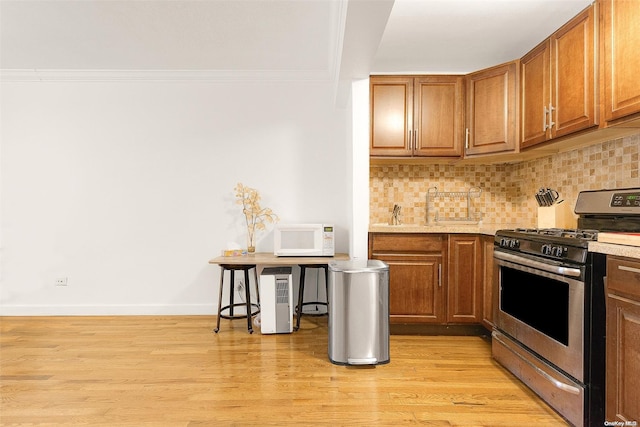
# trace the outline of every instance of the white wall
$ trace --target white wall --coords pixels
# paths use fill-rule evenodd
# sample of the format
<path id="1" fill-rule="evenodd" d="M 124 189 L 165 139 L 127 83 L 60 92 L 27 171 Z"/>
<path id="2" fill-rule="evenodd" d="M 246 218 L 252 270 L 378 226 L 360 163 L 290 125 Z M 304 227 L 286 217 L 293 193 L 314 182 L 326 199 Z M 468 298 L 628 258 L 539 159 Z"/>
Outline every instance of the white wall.
<path id="1" fill-rule="evenodd" d="M 350 252 L 352 258 L 363 260 L 368 259 L 369 195 L 369 125 L 370 121 L 369 98 L 369 79 L 363 79 L 352 82 L 352 118 L 351 122 L 352 130 L 352 154 L 350 158 L 353 169 L 351 202 L 352 206 L 352 218 L 351 227 L 352 234 Z"/>
<path id="2" fill-rule="evenodd" d="M 272 208 L 283 221 L 335 222 L 338 252 L 349 252 L 352 169 L 347 163 L 349 111 L 335 108 L 331 85 L 306 83 L 212 82 L 3 82 L 1 102 L 1 175 L 2 181 L 0 314 L 214 314 L 219 268 L 206 263 L 231 241 L 245 244 L 245 229 L 240 208 L 235 202 L 233 188 L 238 181 L 260 190 L 263 205 Z M 258 251 L 271 251 L 271 232 L 258 241 Z M 68 277 L 68 287 L 55 287 L 57 277 Z"/>

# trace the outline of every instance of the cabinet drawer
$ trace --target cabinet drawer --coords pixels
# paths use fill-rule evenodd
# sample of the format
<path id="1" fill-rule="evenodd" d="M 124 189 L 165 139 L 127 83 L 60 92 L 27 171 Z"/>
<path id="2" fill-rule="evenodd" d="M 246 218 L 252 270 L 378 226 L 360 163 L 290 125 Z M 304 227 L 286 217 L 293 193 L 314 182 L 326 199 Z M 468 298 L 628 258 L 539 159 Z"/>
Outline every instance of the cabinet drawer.
<path id="1" fill-rule="evenodd" d="M 640 262 L 632 259 L 615 257 L 609 256 L 607 260 L 607 287 L 609 292 L 621 293 L 625 295 L 640 298 Z"/>
<path id="2" fill-rule="evenodd" d="M 372 244 L 371 249 L 373 253 L 414 253 L 439 252 L 443 250 L 444 240 L 442 235 L 420 234 L 409 234 L 387 233 L 385 234 L 372 234 L 371 237 Z"/>

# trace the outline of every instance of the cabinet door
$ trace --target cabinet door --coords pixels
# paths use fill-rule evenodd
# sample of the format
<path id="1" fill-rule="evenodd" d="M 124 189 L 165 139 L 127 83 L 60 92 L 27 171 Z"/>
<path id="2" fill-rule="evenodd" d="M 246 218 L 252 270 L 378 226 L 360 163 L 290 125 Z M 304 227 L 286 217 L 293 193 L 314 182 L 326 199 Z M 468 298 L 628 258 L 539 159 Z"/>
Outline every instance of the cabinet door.
<path id="1" fill-rule="evenodd" d="M 413 125 L 413 78 L 398 76 L 399 77 L 371 76 L 370 81 L 370 156 L 412 156 L 411 139 Z"/>
<path id="2" fill-rule="evenodd" d="M 581 130 L 586 129 L 597 124 L 597 110 L 595 92 L 595 60 L 594 27 L 595 23 L 594 12 L 594 7 L 589 7 L 573 19 L 552 36 L 550 41 L 551 49 L 551 64 L 553 79 L 551 86 L 552 91 L 551 98 L 552 110 L 548 121 L 552 121 L 550 138 L 560 137 Z"/>
<path id="3" fill-rule="evenodd" d="M 484 326 L 490 330 L 492 329 L 494 324 L 493 315 L 493 281 L 494 263 L 493 259 L 494 243 L 494 236 L 482 236 L 483 254 L 483 313 L 482 322 Z"/>
<path id="4" fill-rule="evenodd" d="M 482 263 L 480 239 L 476 236 L 450 235 L 448 251 L 448 276 L 447 321 L 453 323 L 477 323 L 481 322 L 482 292 Z"/>
<path id="5" fill-rule="evenodd" d="M 607 366 L 606 373 L 607 377 L 606 390 L 607 397 L 606 402 L 606 419 L 611 421 L 615 420 L 622 421 L 635 421 L 640 420 L 640 401 L 637 396 L 640 389 L 640 302 L 635 302 L 610 294 L 607 301 L 607 349 L 606 362 Z"/>
<path id="6" fill-rule="evenodd" d="M 602 0 L 600 4 L 602 9 L 604 58 L 604 88 L 605 120 L 611 121 L 640 112 L 640 80 L 637 75 L 640 68 L 640 2 L 636 0 Z"/>
<path id="7" fill-rule="evenodd" d="M 446 252 L 446 240 L 444 235 L 420 233 L 369 233 L 369 258 L 382 260 L 389 265 L 390 319 L 391 323 L 446 323 L 445 307 L 446 271 L 443 262 Z"/>
<path id="8" fill-rule="evenodd" d="M 605 419 L 611 421 L 640 421 L 640 401 L 637 394 L 640 389 L 640 260 L 608 256 L 607 261 L 607 288 L 608 294 L 606 316 L 606 404 Z"/>
<path id="9" fill-rule="evenodd" d="M 467 111 L 465 156 L 511 151 L 515 150 L 517 146 L 517 62 L 512 62 L 470 74 L 466 77 L 467 93 Z"/>
<path id="10" fill-rule="evenodd" d="M 461 156 L 463 133 L 463 82 L 461 77 L 455 76 L 429 76 L 414 79 L 414 147 L 413 154 L 419 156 Z"/>
<path id="11" fill-rule="evenodd" d="M 526 148 L 597 125 L 596 82 L 595 74 L 596 64 L 594 28 L 595 24 L 593 5 L 578 15 L 521 59 L 521 148 Z"/>
<path id="12" fill-rule="evenodd" d="M 531 51 L 521 59 L 521 71 L 520 75 L 521 93 L 521 136 L 520 147 L 525 148 L 546 141 L 548 133 L 549 124 L 547 111 L 549 107 L 550 93 L 550 41 L 546 40 Z"/>
<path id="13" fill-rule="evenodd" d="M 389 266 L 390 293 L 389 300 L 390 322 L 395 323 L 444 323 L 446 319 L 444 313 L 444 287 L 442 274 L 442 257 L 425 255 L 421 256 L 398 256 L 384 255 L 376 258 L 386 262 Z"/>

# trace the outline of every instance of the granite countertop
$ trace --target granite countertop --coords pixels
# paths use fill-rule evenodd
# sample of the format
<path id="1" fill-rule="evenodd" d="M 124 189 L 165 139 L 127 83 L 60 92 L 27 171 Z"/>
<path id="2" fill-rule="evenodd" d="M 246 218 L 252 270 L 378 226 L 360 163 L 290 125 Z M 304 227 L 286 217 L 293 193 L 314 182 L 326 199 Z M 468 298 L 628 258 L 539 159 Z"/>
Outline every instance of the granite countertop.
<path id="1" fill-rule="evenodd" d="M 426 225 L 410 224 L 395 225 L 381 224 L 369 224 L 369 232 L 384 233 L 447 233 L 451 234 L 460 233 L 494 235 L 497 230 L 502 229 L 510 229 L 517 228 L 515 224 L 482 223 L 474 224 L 461 223 L 433 224 Z"/>
<path id="2" fill-rule="evenodd" d="M 640 247 L 627 245 L 617 244 L 598 242 L 589 242 L 589 251 L 594 252 L 618 256 L 631 258 L 640 259 Z"/>

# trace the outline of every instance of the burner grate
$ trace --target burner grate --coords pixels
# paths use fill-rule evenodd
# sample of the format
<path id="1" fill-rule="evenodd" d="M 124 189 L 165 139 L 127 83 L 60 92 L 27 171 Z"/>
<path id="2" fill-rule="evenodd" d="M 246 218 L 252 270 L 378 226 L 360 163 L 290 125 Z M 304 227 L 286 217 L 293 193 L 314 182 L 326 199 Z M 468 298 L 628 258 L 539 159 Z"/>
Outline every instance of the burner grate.
<path id="1" fill-rule="evenodd" d="M 515 228 L 514 232 L 530 235 L 548 236 L 566 238 L 571 238 L 589 241 L 593 241 L 597 240 L 598 230 L 586 229 L 573 229 L 551 228 L 542 229 L 532 228 Z"/>
<path id="2" fill-rule="evenodd" d="M 584 240 L 594 241 L 597 240 L 598 230 L 585 230 L 579 229 L 577 230 L 569 230 L 563 233 L 561 237 L 567 237 L 576 238 Z"/>

